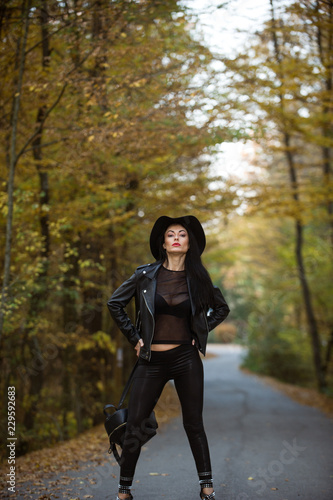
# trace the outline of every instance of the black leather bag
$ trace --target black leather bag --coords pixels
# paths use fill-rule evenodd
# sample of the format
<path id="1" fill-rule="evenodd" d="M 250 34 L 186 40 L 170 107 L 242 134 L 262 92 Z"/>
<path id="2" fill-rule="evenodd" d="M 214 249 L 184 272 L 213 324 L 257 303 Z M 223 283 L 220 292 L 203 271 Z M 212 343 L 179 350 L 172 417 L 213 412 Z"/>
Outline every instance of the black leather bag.
<path id="1" fill-rule="evenodd" d="M 113 454 L 119 465 L 120 465 L 121 456 L 119 453 L 123 446 L 128 416 L 128 408 L 121 408 L 128 391 L 132 382 L 134 373 L 138 363 L 136 363 L 127 382 L 119 402 L 118 406 L 110 404 L 105 405 L 103 411 L 106 417 L 105 424 L 105 428 L 109 438 L 110 446 L 108 452 Z M 156 433 L 158 426 L 154 411 L 150 415 L 142 424 L 140 428 L 136 430 L 137 445 L 141 446 L 148 442 Z M 114 411 L 111 415 L 108 411 L 111 407 Z M 135 445 L 132 441 L 131 446 Z"/>

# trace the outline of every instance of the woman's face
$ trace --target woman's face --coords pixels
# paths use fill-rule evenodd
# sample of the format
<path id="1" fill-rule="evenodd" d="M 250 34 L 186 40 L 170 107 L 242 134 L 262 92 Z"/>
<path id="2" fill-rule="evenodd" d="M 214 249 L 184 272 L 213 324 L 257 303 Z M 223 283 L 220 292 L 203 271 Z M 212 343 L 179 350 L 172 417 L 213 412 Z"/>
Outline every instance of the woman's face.
<path id="1" fill-rule="evenodd" d="M 186 254 L 189 248 L 189 237 L 187 232 L 185 228 L 180 225 L 176 224 L 168 227 L 166 233 L 165 231 L 163 248 L 166 250 L 167 254 L 174 255 Z"/>

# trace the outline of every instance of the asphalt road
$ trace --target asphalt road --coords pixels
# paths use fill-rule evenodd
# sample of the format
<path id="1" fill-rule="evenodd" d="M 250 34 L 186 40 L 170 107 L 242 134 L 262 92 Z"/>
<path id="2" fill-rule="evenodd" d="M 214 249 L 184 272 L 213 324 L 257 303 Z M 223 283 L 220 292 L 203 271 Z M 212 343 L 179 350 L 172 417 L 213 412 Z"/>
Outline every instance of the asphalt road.
<path id="1" fill-rule="evenodd" d="M 209 351 L 218 355 L 204 361 L 205 373 L 205 401 L 204 420 L 211 452 L 216 500 L 333 500 L 333 422 L 318 410 L 298 404 L 261 382 L 259 378 L 242 373 L 238 368 L 243 352 L 239 346 L 209 346 Z M 173 420 L 159 432 L 143 449 L 138 465 L 132 491 L 135 500 L 199 500 L 199 487 L 194 463 L 180 417 Z M 119 468 L 110 457 L 106 464 L 94 467 L 84 479 L 79 471 L 73 472 L 79 476 L 71 486 L 72 492 L 70 498 L 81 499 L 116 500 Z M 69 498 L 65 493 L 65 486 L 63 498 Z"/>

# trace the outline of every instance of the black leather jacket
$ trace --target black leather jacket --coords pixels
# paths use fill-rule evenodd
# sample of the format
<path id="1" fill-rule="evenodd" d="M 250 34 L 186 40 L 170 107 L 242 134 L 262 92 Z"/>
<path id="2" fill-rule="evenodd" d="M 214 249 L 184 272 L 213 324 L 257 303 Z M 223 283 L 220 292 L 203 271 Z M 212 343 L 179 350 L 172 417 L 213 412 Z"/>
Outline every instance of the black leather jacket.
<path id="1" fill-rule="evenodd" d="M 120 286 L 113 294 L 107 303 L 111 315 L 122 332 L 127 338 L 130 343 L 135 346 L 141 337 L 145 345 L 140 349 L 140 357 L 150 361 L 151 353 L 151 344 L 154 332 L 155 324 L 154 314 L 155 310 L 154 306 L 155 302 L 156 278 L 157 272 L 162 264 L 158 262 L 141 266 L 137 268 L 133 275 Z M 211 308 L 208 314 L 202 310 L 195 314 L 195 310 L 189 278 L 188 279 L 188 288 L 192 312 L 191 321 L 191 331 L 197 347 L 205 355 L 208 332 L 214 328 L 226 318 L 229 312 L 229 308 L 219 288 L 214 287 L 215 293 L 215 303 L 211 305 Z M 135 297 L 136 311 L 136 324 L 134 326 L 124 309 L 133 297 Z"/>

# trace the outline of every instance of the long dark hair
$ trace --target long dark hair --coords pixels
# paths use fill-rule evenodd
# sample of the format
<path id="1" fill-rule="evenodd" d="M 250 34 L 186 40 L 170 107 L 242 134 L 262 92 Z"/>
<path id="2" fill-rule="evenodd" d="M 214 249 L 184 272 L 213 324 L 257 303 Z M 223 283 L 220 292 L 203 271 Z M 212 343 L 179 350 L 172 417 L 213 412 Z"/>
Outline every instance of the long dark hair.
<path id="1" fill-rule="evenodd" d="M 196 239 L 191 231 L 186 224 L 181 224 L 187 231 L 189 238 L 189 243 L 190 245 L 185 260 L 185 269 L 186 273 L 189 278 L 191 287 L 191 295 L 195 305 L 196 312 L 203 308 L 206 312 L 214 303 L 214 287 L 208 272 L 202 263 L 200 253 Z M 165 232 L 163 232 L 158 239 L 159 259 L 157 260 L 163 263 L 168 260 L 166 251 L 162 244 L 164 244 Z"/>

